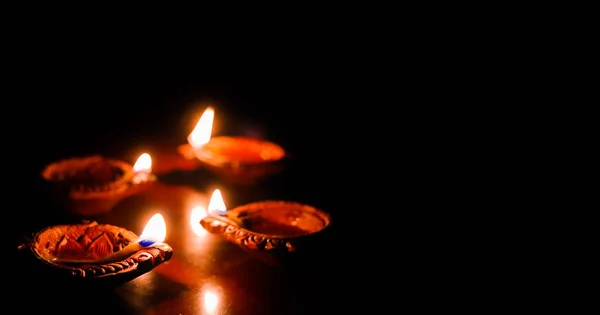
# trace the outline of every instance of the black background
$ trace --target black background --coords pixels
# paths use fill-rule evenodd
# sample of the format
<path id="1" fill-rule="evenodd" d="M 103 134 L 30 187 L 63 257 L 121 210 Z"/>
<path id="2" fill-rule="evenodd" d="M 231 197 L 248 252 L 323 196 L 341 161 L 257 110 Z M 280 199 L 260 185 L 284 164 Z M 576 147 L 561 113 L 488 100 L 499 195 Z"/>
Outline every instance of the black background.
<path id="1" fill-rule="evenodd" d="M 294 168 L 287 170 L 286 184 L 273 192 L 272 199 L 289 199 L 314 205 L 332 214 L 335 248 L 332 276 L 346 279 L 352 272 L 352 281 L 366 282 L 398 277 L 414 282 L 414 296 L 429 289 L 421 279 L 430 278 L 441 268 L 426 256 L 445 246 L 444 239 L 434 239 L 435 247 L 421 246 L 434 238 L 429 230 L 420 228 L 441 223 L 437 205 L 447 200 L 434 192 L 449 180 L 431 171 L 445 167 L 453 153 L 438 149 L 435 142 L 423 141 L 432 131 L 431 122 L 451 111 L 448 107 L 439 110 L 431 100 L 444 92 L 426 88 L 419 77 L 390 70 L 391 64 L 380 63 L 373 57 L 352 62 L 346 58 L 254 58 L 215 60 L 201 56 L 196 59 L 125 54 L 122 58 L 116 51 L 108 59 L 99 54 L 84 59 L 74 54 L 7 60 L 7 80 L 3 85 L 3 131 L 5 165 L 10 165 L 5 174 L 9 181 L 6 196 L 12 222 L 8 239 L 19 239 L 51 217 L 42 198 L 37 198 L 41 169 L 47 164 L 60 158 L 98 153 L 132 160 L 153 143 L 182 144 L 207 105 L 216 108 L 214 135 L 245 135 L 258 136 L 281 144 L 294 158 Z M 344 285 L 346 280 L 340 282 L 340 291 L 359 296 L 363 295 L 356 287 Z M 443 130 L 435 129 L 437 140 L 445 136 Z"/>
<path id="2" fill-rule="evenodd" d="M 52 23 L 52 28 L 42 24 L 13 23 L 3 43 L 1 129 L 4 188 L 6 239 L 14 239 L 26 232 L 27 221 L 44 212 L 45 202 L 37 197 L 36 182 L 44 165 L 59 158 L 88 154 L 122 155 L 157 141 L 182 143 L 207 104 L 216 107 L 216 134 L 255 134 L 280 144 L 297 158 L 289 177 L 295 182 L 286 193 L 279 191 L 273 197 L 288 197 L 317 205 L 332 213 L 346 265 L 356 271 L 352 280 L 381 280 L 371 272 L 382 271 L 385 279 L 398 275 L 423 291 L 413 290 L 414 295 L 431 297 L 429 285 L 439 284 L 438 273 L 444 277 L 457 274 L 452 268 L 465 257 L 447 254 L 458 249 L 476 253 L 480 248 L 450 242 L 457 229 L 450 223 L 465 209 L 476 208 L 479 216 L 505 197 L 483 198 L 478 193 L 493 190 L 485 183 L 491 172 L 506 162 L 485 163 L 502 150 L 485 151 L 481 148 L 494 141 L 484 133 L 499 115 L 520 115 L 507 107 L 502 96 L 512 90 L 511 82 L 486 77 L 501 72 L 489 65 L 505 58 L 489 58 L 486 51 L 468 49 L 464 54 L 461 40 L 453 40 L 463 32 L 452 33 L 443 41 L 445 25 L 424 36 L 418 31 L 430 23 L 423 20 L 403 28 L 403 34 L 383 34 L 396 29 L 382 25 L 398 19 L 380 19 L 381 29 L 367 28 L 360 14 L 349 16 L 353 26 L 331 22 L 327 30 L 315 24 L 310 35 L 295 36 L 312 26 L 310 19 L 297 21 L 294 34 L 289 29 L 276 36 L 278 24 L 264 24 L 271 37 L 260 31 L 241 38 L 222 37 L 219 43 L 207 43 L 202 33 L 186 36 L 164 36 L 168 32 L 142 32 L 143 26 L 125 31 L 116 26 L 108 33 L 110 21 L 101 21 L 93 31 L 77 31 L 79 23 Z M 207 27 L 208 32 L 226 28 L 228 19 Z M 503 124 L 500 133 L 511 128 Z M 381 288 L 374 295 L 387 293 Z"/>
<path id="3" fill-rule="evenodd" d="M 371 162 L 377 151 L 373 142 L 379 143 L 382 139 L 371 137 L 373 121 L 368 118 L 381 107 L 372 100 L 365 102 L 365 96 L 371 96 L 363 74 L 355 68 L 334 67 L 326 63 L 303 61 L 285 63 L 260 61 L 211 64 L 207 62 L 165 62 L 130 58 L 69 59 L 68 55 L 29 60 L 20 67 L 11 66 L 12 81 L 5 83 L 5 100 L 4 129 L 6 144 L 4 157 L 12 166 L 7 171 L 13 181 L 6 199 L 20 209 L 12 215 L 19 230 L 8 238 L 18 239 L 52 219 L 52 212 L 39 191 L 42 187 L 40 172 L 47 164 L 62 158 L 98 154 L 134 161 L 140 153 L 156 148 L 155 143 L 167 144 L 173 148 L 183 143 L 207 105 L 214 106 L 216 113 L 213 135 L 243 135 L 259 137 L 278 143 L 293 156 L 293 163 L 269 195 L 269 199 L 290 200 L 315 205 L 334 215 L 337 228 L 353 231 L 355 225 L 341 223 L 347 221 L 362 222 L 365 214 L 371 211 L 362 200 L 380 198 L 369 193 L 383 184 L 365 179 L 376 165 Z M 247 198 L 239 202 L 258 201 Z"/>
<path id="4" fill-rule="evenodd" d="M 32 152 L 38 150 L 38 154 L 55 156 L 93 150 L 119 149 L 149 141 L 184 141 L 207 104 L 216 108 L 215 134 L 247 134 L 270 139 L 281 144 L 296 155 L 316 156 L 315 150 L 331 149 L 320 156 L 327 159 L 332 151 L 340 148 L 355 136 L 358 145 L 368 130 L 355 120 L 356 104 L 347 102 L 354 92 L 352 86 L 342 87 L 338 77 L 327 78 L 326 73 L 290 67 L 260 66 L 188 67 L 184 65 L 173 68 L 151 67 L 121 68 L 117 65 L 98 65 L 76 69 L 74 65 L 57 64 L 34 68 L 32 72 L 25 71 L 23 81 L 12 82 L 16 98 L 6 102 L 10 107 L 10 126 L 20 137 L 21 145 L 30 144 Z M 355 123 L 358 128 L 348 128 Z"/>

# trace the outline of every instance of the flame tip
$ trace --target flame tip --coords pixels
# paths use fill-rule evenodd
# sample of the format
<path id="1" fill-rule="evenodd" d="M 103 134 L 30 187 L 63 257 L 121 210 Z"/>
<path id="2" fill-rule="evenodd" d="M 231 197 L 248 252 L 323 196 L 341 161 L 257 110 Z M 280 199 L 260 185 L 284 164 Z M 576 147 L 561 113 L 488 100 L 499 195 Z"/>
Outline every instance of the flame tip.
<path id="1" fill-rule="evenodd" d="M 222 213 L 228 210 L 224 202 L 220 189 L 215 189 L 210 199 L 210 201 L 208 207 L 208 213 L 213 212 Z"/>
<path id="2" fill-rule="evenodd" d="M 167 231 L 166 230 L 166 224 L 164 218 L 161 213 L 156 213 L 150 218 L 143 231 L 139 238 L 142 239 L 150 239 L 157 243 L 163 242 L 165 240 Z"/>
<path id="3" fill-rule="evenodd" d="M 194 148 L 198 148 L 209 142 L 211 137 L 212 132 L 212 128 L 214 117 L 214 109 L 208 106 L 198 121 L 194 129 L 188 137 L 188 141 Z"/>
<path id="4" fill-rule="evenodd" d="M 144 153 L 139 156 L 133 167 L 134 172 L 143 171 L 151 171 L 152 169 L 152 159 L 149 153 Z"/>

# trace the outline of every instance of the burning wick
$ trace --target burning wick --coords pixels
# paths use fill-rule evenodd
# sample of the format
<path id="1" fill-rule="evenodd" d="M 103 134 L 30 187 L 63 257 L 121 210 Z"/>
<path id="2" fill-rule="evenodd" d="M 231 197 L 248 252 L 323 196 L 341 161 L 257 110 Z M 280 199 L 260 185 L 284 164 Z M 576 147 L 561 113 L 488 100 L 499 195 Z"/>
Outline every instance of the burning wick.
<path id="1" fill-rule="evenodd" d="M 187 139 L 191 146 L 195 149 L 199 149 L 210 141 L 211 136 L 214 117 L 214 110 L 212 107 L 208 107 L 204 112 L 193 130 L 189 135 Z"/>
<path id="2" fill-rule="evenodd" d="M 213 129 L 212 131 L 215 112 L 212 107 L 208 107 L 204 112 L 193 130 L 187 138 L 189 145 L 180 146 L 179 151 L 186 159 L 190 160 L 195 158 L 207 164 L 221 168 L 230 168 L 239 169 L 241 164 L 257 165 L 274 162 L 282 159 L 286 154 L 284 150 L 277 144 L 261 140 L 255 138 L 222 136 L 212 137 Z"/>
<path id="3" fill-rule="evenodd" d="M 211 213 L 215 213 L 219 215 L 226 215 L 227 211 L 227 209 L 223 200 L 221 193 L 219 189 L 215 189 L 211 197 L 208 207 L 208 212 Z"/>
<path id="4" fill-rule="evenodd" d="M 159 212 L 158 214 L 153 215 L 146 225 L 142 233 L 137 242 L 134 242 L 129 244 L 120 250 L 109 255 L 97 259 L 85 260 L 78 260 L 54 258 L 53 261 L 57 263 L 97 264 L 101 264 L 124 260 L 136 252 L 144 248 L 154 244 L 163 242 L 166 237 L 166 225 L 163 217 Z"/>
<path id="5" fill-rule="evenodd" d="M 139 183 L 148 181 L 152 170 L 152 159 L 148 153 L 143 153 L 136 162 L 133 167 L 133 172 L 135 173 L 133 181 L 135 184 L 139 184 Z"/>
<path id="6" fill-rule="evenodd" d="M 238 219 L 232 216 L 228 216 L 227 209 L 222 197 L 221 193 L 219 189 L 215 189 L 211 197 L 208 207 L 208 214 L 214 214 L 218 215 L 222 217 L 226 217 L 226 219 L 235 223 L 241 226 L 243 223 Z"/>

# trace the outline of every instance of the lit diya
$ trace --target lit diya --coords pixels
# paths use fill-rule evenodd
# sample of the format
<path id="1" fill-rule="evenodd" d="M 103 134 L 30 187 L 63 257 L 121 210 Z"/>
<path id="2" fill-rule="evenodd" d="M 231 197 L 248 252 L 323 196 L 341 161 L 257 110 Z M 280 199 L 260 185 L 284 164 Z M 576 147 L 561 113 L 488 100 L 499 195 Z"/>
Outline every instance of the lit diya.
<path id="1" fill-rule="evenodd" d="M 323 230 L 330 225 L 330 218 L 328 214 L 311 206 L 293 202 L 283 201 L 265 201 L 252 203 L 227 210 L 220 191 L 216 189 L 213 193 L 208 206 L 208 215 L 199 222 L 206 231 L 220 235 L 229 241 L 247 249 L 271 252 L 292 252 L 312 241 Z"/>
<path id="2" fill-rule="evenodd" d="M 72 212 L 84 215 L 95 215 L 109 211 L 119 200 L 136 192 L 144 187 L 157 179 L 152 173 L 152 161 L 149 154 L 143 153 L 133 166 L 124 161 L 97 156 L 79 157 L 62 160 L 48 165 L 42 172 L 43 178 L 55 186 L 59 192 L 58 196 L 64 197 L 68 201 L 67 208 Z"/>
<path id="3" fill-rule="evenodd" d="M 123 283 L 150 271 L 172 257 L 173 251 L 169 244 L 163 243 L 166 236 L 166 224 L 161 214 L 155 214 L 148 222 L 140 236 L 121 227 L 94 222 L 74 225 L 61 225 L 48 227 L 34 234 L 32 240 L 19 246 L 19 249 L 29 249 L 33 255 L 48 274 L 65 279 L 83 280 L 104 279 L 111 283 Z"/>
<path id="4" fill-rule="evenodd" d="M 214 108 L 208 107 L 199 120 L 194 129 L 187 138 L 189 144 L 180 146 L 179 151 L 186 159 L 198 159 L 203 165 L 220 174 L 236 178 L 253 179 L 274 173 L 280 170 L 286 154 L 285 150 L 275 143 L 254 138 L 223 136 L 211 137 L 214 117 Z"/>

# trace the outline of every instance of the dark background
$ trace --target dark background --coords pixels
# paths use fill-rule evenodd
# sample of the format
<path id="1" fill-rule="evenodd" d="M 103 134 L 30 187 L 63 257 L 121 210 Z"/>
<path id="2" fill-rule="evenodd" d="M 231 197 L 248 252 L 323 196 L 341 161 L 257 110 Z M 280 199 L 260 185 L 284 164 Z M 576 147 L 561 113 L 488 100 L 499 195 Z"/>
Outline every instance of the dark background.
<path id="1" fill-rule="evenodd" d="M 416 30 L 428 23 L 421 21 L 405 29 L 406 34 L 390 36 L 379 31 L 363 29 L 364 22 L 351 29 L 333 22 L 334 30 L 325 31 L 315 26 L 318 40 L 307 34 L 302 39 L 286 33 L 261 41 L 252 33 L 243 41 L 223 36 L 228 49 L 218 50 L 219 44 L 206 44 L 201 35 L 173 38 L 173 43 L 161 43 L 148 33 L 143 44 L 135 31 L 123 32 L 118 41 L 106 34 L 103 41 L 88 33 L 74 36 L 78 24 L 64 23 L 64 30 L 37 25 L 25 33 L 16 25 L 9 30 L 15 40 L 6 38 L 3 46 L 1 127 L 3 147 L 5 219 L 7 239 L 14 239 L 35 224 L 22 223 L 45 214 L 45 203 L 37 194 L 36 182 L 44 165 L 59 158 L 94 153 L 119 156 L 158 141 L 182 143 L 207 104 L 216 107 L 216 134 L 261 136 L 280 144 L 296 157 L 294 167 L 288 171 L 290 186 L 273 192 L 273 198 L 291 198 L 318 206 L 332 213 L 344 268 L 351 268 L 352 281 L 386 279 L 398 274 L 404 281 L 411 280 L 413 296 L 437 287 L 437 274 L 458 274 L 452 269 L 456 254 L 447 253 L 463 247 L 449 241 L 457 229 L 450 223 L 461 209 L 475 206 L 478 216 L 502 198 L 481 199 L 471 186 L 481 190 L 492 190 L 481 182 L 498 163 L 480 165 L 492 155 L 479 149 L 493 140 L 483 134 L 486 125 L 502 112 L 514 113 L 502 105 L 488 112 L 512 86 L 503 81 L 499 91 L 488 92 L 496 83 L 486 78 L 486 72 L 497 73 L 489 64 L 499 59 L 486 57 L 476 64 L 476 72 L 466 66 L 479 50 L 462 53 L 461 41 L 440 41 L 434 36 L 419 36 Z M 464 174 L 476 164 L 477 181 Z M 303 19 L 297 29 L 303 29 L 312 23 Z M 469 155 L 463 145 L 475 135 L 478 141 L 468 142 Z M 222 21 L 209 30 L 221 28 L 227 21 Z M 480 247 L 463 246 L 476 253 Z M 365 290 L 384 295 L 386 290 Z M 376 271 L 386 274 L 382 277 L 369 274 Z M 404 37 L 419 37 L 416 43 Z M 443 35 L 445 26 L 434 33 Z M 352 290 L 359 286 L 343 285 Z"/>
<path id="2" fill-rule="evenodd" d="M 15 181 L 7 197 L 11 203 L 22 205 L 24 200 L 30 200 L 14 215 L 20 229 L 11 238 L 19 237 L 42 225 L 51 217 L 45 198 L 37 197 L 42 186 L 40 172 L 48 163 L 67 157 L 97 154 L 119 158 L 134 162 L 141 152 L 175 147 L 184 143 L 206 106 L 214 106 L 216 113 L 213 135 L 243 135 L 263 138 L 281 144 L 293 158 L 293 162 L 280 179 L 266 189 L 266 198 L 295 201 L 314 205 L 334 215 L 337 227 L 352 230 L 353 225 L 341 223 L 350 220 L 361 222 L 366 209 L 360 201 L 374 185 L 364 178 L 373 165 L 365 162 L 373 157 L 373 145 L 370 141 L 371 125 L 368 112 L 378 110 L 374 103 L 364 103 L 365 78 L 354 69 L 304 61 L 283 63 L 262 61 L 213 64 L 161 63 L 157 65 L 126 59 L 70 60 L 67 55 L 53 59 L 31 60 L 20 67 L 11 67 L 12 80 L 5 84 L 5 131 L 8 150 L 4 155 L 12 166 L 7 171 Z M 241 202 L 257 201 L 246 195 L 245 199 L 228 198 Z"/>
<path id="3" fill-rule="evenodd" d="M 216 108 L 215 134 L 250 135 L 267 138 L 281 144 L 296 155 L 316 156 L 315 150 L 332 149 L 320 155 L 325 159 L 347 139 L 335 139 L 335 135 L 342 135 L 346 138 L 360 136 L 360 130 L 348 129 L 353 123 L 352 113 L 356 104 L 346 102 L 354 92 L 351 86 L 342 88 L 339 75 L 327 79 L 327 71 L 318 71 L 297 67 L 269 65 L 241 66 L 229 65 L 221 67 L 211 66 L 137 67 L 129 68 L 124 64 L 84 66 L 78 70 L 74 64 L 43 65 L 26 72 L 12 84 L 17 89 L 12 91 L 19 97 L 12 100 L 12 109 L 18 111 L 17 126 L 23 133 L 23 142 L 28 137 L 39 147 L 48 148 L 42 154 L 64 155 L 66 150 L 73 152 L 128 147 L 149 141 L 164 141 L 183 142 L 206 106 L 210 105 Z M 42 133 L 43 137 L 35 138 L 35 131 Z"/>
<path id="4" fill-rule="evenodd" d="M 293 168 L 286 170 L 285 179 L 272 192 L 271 198 L 291 200 L 314 205 L 332 214 L 334 254 L 329 255 L 332 276 L 359 282 L 381 280 L 375 273 L 384 273 L 384 278 L 401 276 L 405 281 L 429 277 L 439 266 L 416 273 L 403 267 L 436 265 L 435 260 L 424 259 L 420 252 L 434 249 L 419 246 L 432 237 L 420 227 L 423 216 L 437 224 L 436 208 L 427 206 L 444 199 L 424 187 L 442 185 L 430 171 L 445 161 L 443 155 L 452 153 L 436 152 L 433 164 L 421 158 L 421 147 L 434 147 L 435 143 L 423 142 L 416 147 L 412 146 L 430 132 L 428 125 L 420 123 L 425 115 L 433 120 L 443 114 L 426 104 L 425 99 L 441 91 L 420 91 L 419 79 L 402 85 L 392 72 L 367 60 L 351 63 L 333 58 L 316 60 L 296 59 L 281 61 L 248 58 L 230 62 L 187 63 L 172 57 L 162 60 L 127 58 L 69 59 L 69 55 L 56 58 L 30 59 L 10 64 L 9 81 L 4 84 L 3 130 L 5 143 L 6 176 L 11 179 L 6 198 L 15 210 L 8 211 L 18 231 L 9 232 L 11 240 L 28 233 L 52 214 L 45 212 L 46 202 L 37 196 L 41 169 L 50 162 L 66 157 L 95 154 L 134 159 L 148 147 L 156 143 L 183 144 L 206 106 L 213 106 L 217 110 L 213 135 L 242 135 L 257 136 L 281 144 L 294 158 Z M 363 294 L 344 280 L 340 282 L 340 290 Z M 418 280 L 413 294 L 419 295 L 426 284 Z"/>

